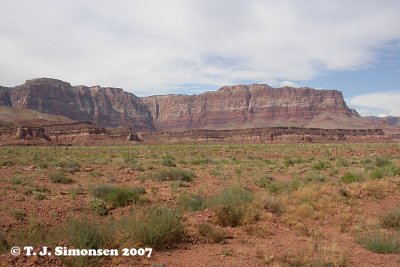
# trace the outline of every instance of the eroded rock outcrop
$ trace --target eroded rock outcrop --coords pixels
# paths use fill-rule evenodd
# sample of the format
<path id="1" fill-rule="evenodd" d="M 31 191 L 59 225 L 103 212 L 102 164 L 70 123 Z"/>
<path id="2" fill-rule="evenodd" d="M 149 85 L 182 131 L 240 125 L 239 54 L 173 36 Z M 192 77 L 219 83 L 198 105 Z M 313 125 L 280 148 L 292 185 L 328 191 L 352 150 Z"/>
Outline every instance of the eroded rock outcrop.
<path id="1" fill-rule="evenodd" d="M 223 130 L 194 130 L 178 132 L 143 133 L 138 136 L 145 143 L 162 143 L 166 144 L 197 143 L 235 143 L 239 144 L 252 143 L 319 143 L 364 142 L 384 142 L 393 141 L 392 137 L 385 134 L 383 130 L 379 129 L 363 129 L 359 130 L 339 129 L 297 128 L 299 127 L 274 127 L 270 128 L 257 128 L 245 129 Z"/>
<path id="2" fill-rule="evenodd" d="M 325 120 L 338 117 L 355 118 L 359 117 L 355 111 L 348 108 L 340 91 L 332 90 L 317 90 L 309 88 L 293 88 L 289 87 L 275 88 L 262 84 L 230 86 L 223 87 L 217 91 L 207 92 L 197 95 L 173 95 L 153 96 L 141 98 L 117 88 L 103 88 L 99 86 L 88 87 L 84 86 L 71 86 L 69 83 L 53 79 L 42 78 L 29 80 L 24 84 L 13 88 L 0 88 L 0 105 L 35 110 L 45 113 L 61 115 L 76 121 L 89 121 L 102 127 L 127 127 L 132 130 L 145 132 L 154 131 L 181 131 L 193 129 L 230 129 L 287 126 L 304 127 L 319 115 L 324 114 Z M 318 125 L 314 122 L 313 127 L 324 127 Z"/>
<path id="3" fill-rule="evenodd" d="M 127 126 L 134 129 L 144 131 L 150 131 L 154 129 L 150 113 L 141 103 L 140 99 L 134 95 L 117 88 L 103 88 L 99 86 L 88 87 L 84 86 L 71 86 L 69 83 L 53 79 L 42 78 L 38 79 L 28 80 L 25 84 L 9 89 L 0 89 L 0 104 L 18 108 L 37 110 L 41 112 L 46 113 L 64 116 L 76 121 L 90 121 L 100 126 L 109 127 Z"/>
<path id="4" fill-rule="evenodd" d="M 309 88 L 297 88 L 285 87 L 276 89 L 266 85 L 249 85 L 227 86 L 213 92 L 208 92 L 198 95 L 175 95 L 153 96 L 142 99 L 151 113 L 155 128 L 162 131 L 196 129 L 203 128 L 215 129 L 228 128 L 245 128 L 279 126 L 287 125 L 300 126 L 305 124 L 321 113 L 331 113 L 357 117 L 358 115 L 355 111 L 348 108 L 340 91 L 332 90 L 317 90 Z"/>
<path id="5" fill-rule="evenodd" d="M 77 122 L 73 123 L 57 124 L 37 126 L 7 127 L 0 127 L 0 145 L 97 145 L 120 144 L 132 144 L 132 142 L 140 142 L 138 135 L 127 128 L 119 128 L 107 129 L 102 127 L 98 127 L 88 122 Z"/>

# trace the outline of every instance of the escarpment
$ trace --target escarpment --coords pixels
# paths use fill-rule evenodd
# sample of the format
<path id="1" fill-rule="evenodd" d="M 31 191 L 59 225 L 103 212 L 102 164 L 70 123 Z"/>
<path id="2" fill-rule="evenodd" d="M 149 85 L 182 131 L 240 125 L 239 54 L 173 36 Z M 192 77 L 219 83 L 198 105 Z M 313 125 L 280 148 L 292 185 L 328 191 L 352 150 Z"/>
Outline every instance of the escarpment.
<path id="1" fill-rule="evenodd" d="M 216 91 L 211 91 L 196 95 L 162 95 L 145 97 L 141 98 L 117 88 L 94 86 L 72 86 L 68 83 L 55 79 L 41 78 L 26 81 L 23 85 L 12 87 L 0 87 L 0 105 L 20 109 L 28 109 L 37 111 L 47 114 L 59 115 L 75 121 L 89 121 L 101 127 L 125 127 L 138 132 L 179 131 L 198 129 L 231 129 L 273 127 L 301 127 L 344 128 L 339 122 L 346 120 L 346 127 L 358 126 L 358 128 L 365 126 L 356 112 L 348 108 L 340 91 L 334 90 L 318 90 L 310 88 L 293 88 L 289 87 L 275 88 L 262 84 L 226 86 Z"/>
<path id="2" fill-rule="evenodd" d="M 285 87 L 276 89 L 266 85 L 249 85 L 227 86 L 213 92 L 208 92 L 198 95 L 175 95 L 153 96 L 143 98 L 143 102 L 151 113 L 155 129 L 163 131 L 197 129 L 225 129 L 282 126 L 305 126 L 317 116 L 323 113 L 339 114 L 350 117 L 359 117 L 356 112 L 348 108 L 340 91 L 332 90 L 317 90 L 309 88 L 297 88 Z"/>

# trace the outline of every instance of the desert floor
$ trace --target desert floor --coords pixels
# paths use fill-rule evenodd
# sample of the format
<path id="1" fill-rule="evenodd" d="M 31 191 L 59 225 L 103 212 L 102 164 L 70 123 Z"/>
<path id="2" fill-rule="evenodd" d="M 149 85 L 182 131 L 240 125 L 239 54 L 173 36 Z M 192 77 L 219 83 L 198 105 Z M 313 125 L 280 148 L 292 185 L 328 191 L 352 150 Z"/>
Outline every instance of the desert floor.
<path id="1" fill-rule="evenodd" d="M 0 266 L 202 266 L 400 266 L 400 144 L 395 143 L 379 144 L 290 144 L 246 145 L 158 145 L 121 147 L 1 147 L 0 153 Z M 150 258 L 142 256 L 116 257 L 61 257 L 53 256 L 39 257 L 11 256 L 10 247 L 26 245 L 77 248 L 131 248 L 150 247 L 154 249 Z"/>

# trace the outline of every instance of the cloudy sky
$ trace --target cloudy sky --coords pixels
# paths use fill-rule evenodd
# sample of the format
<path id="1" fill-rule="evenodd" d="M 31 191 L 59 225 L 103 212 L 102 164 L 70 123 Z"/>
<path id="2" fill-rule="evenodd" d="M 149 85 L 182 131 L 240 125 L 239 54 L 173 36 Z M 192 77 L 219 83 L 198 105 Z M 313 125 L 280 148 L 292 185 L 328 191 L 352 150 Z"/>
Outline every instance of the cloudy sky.
<path id="1" fill-rule="evenodd" d="M 49 77 L 61 79 L 74 84 L 97 85 L 119 87 L 141 96 L 152 94 L 181 93 L 191 94 L 216 89 L 223 85 L 265 83 L 275 86 L 289 85 L 342 90 L 349 105 L 356 108 L 364 115 L 400 115 L 400 0 L 378 0 L 374 1 L 274 0 L 205 0 L 199 1 L 181 0 L 116 0 L 112 1 L 50 0 L 0 0 L 0 85 L 13 86 L 35 77 Z"/>

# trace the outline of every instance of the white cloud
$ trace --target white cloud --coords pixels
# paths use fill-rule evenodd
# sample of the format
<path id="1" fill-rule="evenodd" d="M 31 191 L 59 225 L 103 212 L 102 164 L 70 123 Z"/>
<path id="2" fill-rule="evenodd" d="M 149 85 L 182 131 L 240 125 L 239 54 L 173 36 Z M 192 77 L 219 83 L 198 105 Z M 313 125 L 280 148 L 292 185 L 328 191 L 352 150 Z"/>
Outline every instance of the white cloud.
<path id="1" fill-rule="evenodd" d="M 349 106 L 354 108 L 363 116 L 400 116 L 400 91 L 390 91 L 388 92 L 380 92 L 361 95 L 355 96 L 349 99 L 347 102 Z"/>
<path id="2" fill-rule="evenodd" d="M 299 88 L 300 86 L 298 84 L 288 81 L 284 81 L 280 83 L 279 86 L 280 87 L 284 87 L 286 86 L 295 88 Z"/>
<path id="3" fill-rule="evenodd" d="M 0 19 L 0 84 L 9 86 L 23 83 L 26 79 L 44 76 L 58 78 L 77 84 L 115 86 L 124 88 L 138 94 L 164 93 L 189 88 L 191 83 L 207 88 L 250 81 L 254 82 L 300 80 L 311 79 L 323 70 L 343 70 L 364 67 L 375 62 L 374 50 L 400 37 L 400 32 L 395 25 L 400 25 L 400 2 L 395 0 L 377 1 L 373 0 L 359 1 L 323 1 L 319 0 L 285 1 L 250 0 L 246 1 L 212 0 L 197 1 L 193 0 L 124 0 L 111 1 L 45 0 L 38 1 L 22 0 L 8 1 L 0 0 L 2 8 Z"/>

